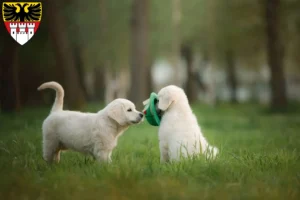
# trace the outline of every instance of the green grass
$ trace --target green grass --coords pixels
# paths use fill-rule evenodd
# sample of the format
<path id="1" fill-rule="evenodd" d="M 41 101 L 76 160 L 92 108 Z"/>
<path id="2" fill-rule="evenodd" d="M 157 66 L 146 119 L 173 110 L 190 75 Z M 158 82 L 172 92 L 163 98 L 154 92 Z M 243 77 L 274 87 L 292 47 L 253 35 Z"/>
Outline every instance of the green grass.
<path id="1" fill-rule="evenodd" d="M 62 154 L 61 163 L 49 166 L 42 160 L 41 141 L 41 127 L 42 121 L 48 114 L 51 108 L 35 109 L 29 109 L 15 115 L 0 115 L 0 199 L 6 200 L 11 199 L 26 200 L 61 199 L 81 200 L 86 199 L 207 199 L 218 199 L 222 200 L 231 199 L 300 199 L 300 115 L 296 112 L 282 114 L 265 112 L 263 108 L 257 106 L 247 105 L 230 106 L 222 105 L 216 108 L 212 108 L 202 105 L 195 105 L 193 107 L 203 131 L 209 142 L 217 146 L 222 151 L 215 161 L 207 161 L 202 157 L 173 164 L 160 164 L 157 131 L 157 127 L 152 127 L 146 123 L 130 128 L 120 139 L 117 147 L 113 153 L 113 163 L 109 165 L 102 165 L 83 155 L 73 152 L 66 152 Z M 94 105 L 87 110 L 96 111 L 98 106 Z"/>

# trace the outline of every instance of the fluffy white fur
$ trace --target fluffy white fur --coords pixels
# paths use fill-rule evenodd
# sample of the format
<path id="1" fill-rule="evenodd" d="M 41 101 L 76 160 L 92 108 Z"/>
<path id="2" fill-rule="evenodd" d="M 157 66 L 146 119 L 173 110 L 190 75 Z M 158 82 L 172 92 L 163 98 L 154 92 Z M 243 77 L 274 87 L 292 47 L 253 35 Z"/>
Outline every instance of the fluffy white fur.
<path id="1" fill-rule="evenodd" d="M 215 158 L 219 150 L 216 147 L 210 146 L 206 139 L 203 135 L 199 126 L 196 118 L 189 104 L 188 99 L 184 91 L 180 88 L 174 85 L 170 85 L 161 89 L 158 93 L 158 97 L 159 101 L 157 105 L 158 110 L 162 111 L 163 113 L 159 130 L 159 136 L 160 158 L 161 162 L 176 161 L 180 160 L 181 157 L 187 157 L 203 153 L 209 158 Z"/>
<path id="2" fill-rule="evenodd" d="M 130 125 L 140 123 L 143 118 L 143 114 L 135 109 L 135 105 L 131 101 L 124 99 L 117 99 L 108 104 L 104 109 L 96 113 L 84 113 L 80 112 L 63 110 L 64 89 L 57 82 L 48 82 L 41 85 L 38 90 L 49 88 L 56 90 L 56 98 L 50 114 L 44 121 L 42 126 L 43 134 L 43 158 L 50 163 L 53 161 L 59 162 L 61 150 L 71 149 L 86 154 L 90 154 L 97 160 L 101 162 L 111 162 L 111 154 L 114 148 L 116 147 L 118 138 Z"/>

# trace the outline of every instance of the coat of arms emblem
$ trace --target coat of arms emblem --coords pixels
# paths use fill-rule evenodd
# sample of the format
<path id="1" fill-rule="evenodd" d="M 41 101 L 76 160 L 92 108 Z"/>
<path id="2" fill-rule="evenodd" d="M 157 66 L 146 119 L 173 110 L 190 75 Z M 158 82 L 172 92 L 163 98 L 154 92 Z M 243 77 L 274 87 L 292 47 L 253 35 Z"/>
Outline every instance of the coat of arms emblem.
<path id="1" fill-rule="evenodd" d="M 12 38 L 20 44 L 23 45 L 29 41 L 33 37 L 37 30 L 39 26 L 41 20 L 42 14 L 42 2 L 3 2 L 2 11 L 3 18 L 5 26 Z"/>

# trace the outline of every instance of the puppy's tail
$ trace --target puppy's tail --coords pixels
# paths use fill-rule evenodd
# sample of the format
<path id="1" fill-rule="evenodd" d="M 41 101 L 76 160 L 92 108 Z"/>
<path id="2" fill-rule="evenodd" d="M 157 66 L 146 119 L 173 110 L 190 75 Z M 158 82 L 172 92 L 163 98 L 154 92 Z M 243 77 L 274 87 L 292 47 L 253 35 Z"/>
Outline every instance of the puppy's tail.
<path id="1" fill-rule="evenodd" d="M 53 81 L 52 82 L 48 82 L 44 83 L 38 87 L 38 91 L 43 90 L 48 88 L 53 89 L 56 91 L 56 96 L 55 101 L 51 110 L 51 112 L 61 111 L 63 109 L 64 91 L 63 87 L 58 83 Z"/>
<path id="2" fill-rule="evenodd" d="M 208 147 L 205 153 L 206 154 L 206 158 L 209 159 L 215 159 L 219 153 L 219 149 L 216 147 L 212 146 L 208 146 Z"/>

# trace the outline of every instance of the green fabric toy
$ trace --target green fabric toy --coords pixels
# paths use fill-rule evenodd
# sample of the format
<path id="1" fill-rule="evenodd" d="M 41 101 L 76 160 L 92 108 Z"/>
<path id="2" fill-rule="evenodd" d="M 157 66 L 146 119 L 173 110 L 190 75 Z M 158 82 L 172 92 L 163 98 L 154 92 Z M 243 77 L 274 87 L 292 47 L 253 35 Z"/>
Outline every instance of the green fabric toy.
<path id="1" fill-rule="evenodd" d="M 144 101 L 143 103 L 145 107 L 143 111 L 145 115 L 145 117 L 150 125 L 157 126 L 161 125 L 160 124 L 161 118 L 156 111 L 156 110 L 155 106 L 158 101 L 157 94 L 152 92 L 150 95 L 150 98 Z"/>

